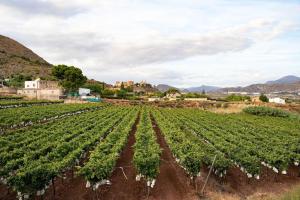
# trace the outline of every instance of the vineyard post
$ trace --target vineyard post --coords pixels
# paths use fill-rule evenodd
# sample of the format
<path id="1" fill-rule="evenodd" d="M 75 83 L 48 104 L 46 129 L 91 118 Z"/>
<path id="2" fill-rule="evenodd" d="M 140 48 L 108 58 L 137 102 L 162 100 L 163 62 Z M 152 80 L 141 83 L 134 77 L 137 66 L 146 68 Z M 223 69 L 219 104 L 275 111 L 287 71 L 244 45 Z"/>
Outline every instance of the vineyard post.
<path id="1" fill-rule="evenodd" d="M 205 181 L 205 183 L 203 187 L 202 186 L 201 194 L 203 195 L 204 194 L 204 190 L 208 181 L 210 175 L 212 171 L 215 161 L 217 157 L 217 155 L 215 155 L 214 159 L 210 168 L 209 172 Z"/>

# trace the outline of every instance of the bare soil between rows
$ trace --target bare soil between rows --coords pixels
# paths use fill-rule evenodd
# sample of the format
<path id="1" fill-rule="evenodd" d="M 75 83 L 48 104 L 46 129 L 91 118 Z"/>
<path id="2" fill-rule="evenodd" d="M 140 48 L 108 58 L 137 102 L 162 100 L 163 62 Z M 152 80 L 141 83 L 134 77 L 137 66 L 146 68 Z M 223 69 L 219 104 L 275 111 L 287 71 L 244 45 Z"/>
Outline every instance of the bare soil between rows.
<path id="1" fill-rule="evenodd" d="M 162 149 L 161 162 L 159 170 L 159 174 L 157 178 L 156 184 L 152 191 L 151 190 L 151 195 L 148 199 L 155 200 L 187 200 L 198 199 L 196 192 L 192 186 L 189 178 L 184 171 L 184 169 L 179 166 L 176 162 L 160 130 L 152 116 L 152 125 L 157 137 L 157 141 L 161 149 Z"/>

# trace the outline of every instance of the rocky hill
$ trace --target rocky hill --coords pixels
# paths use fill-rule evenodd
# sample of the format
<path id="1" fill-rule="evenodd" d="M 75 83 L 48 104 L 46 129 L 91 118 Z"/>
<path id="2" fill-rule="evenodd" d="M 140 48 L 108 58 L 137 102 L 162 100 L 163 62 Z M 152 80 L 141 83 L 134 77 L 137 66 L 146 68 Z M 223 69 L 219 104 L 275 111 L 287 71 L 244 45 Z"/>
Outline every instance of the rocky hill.
<path id="1" fill-rule="evenodd" d="M 165 84 L 160 84 L 156 86 L 155 87 L 155 88 L 162 92 L 165 92 L 172 88 L 178 89 L 178 88 Z"/>
<path id="2" fill-rule="evenodd" d="M 7 78 L 11 76 L 17 74 L 30 75 L 34 77 L 43 77 L 47 78 L 50 74 L 52 65 L 36 54 L 31 50 L 14 40 L 10 38 L 0 35 L 0 76 Z"/>

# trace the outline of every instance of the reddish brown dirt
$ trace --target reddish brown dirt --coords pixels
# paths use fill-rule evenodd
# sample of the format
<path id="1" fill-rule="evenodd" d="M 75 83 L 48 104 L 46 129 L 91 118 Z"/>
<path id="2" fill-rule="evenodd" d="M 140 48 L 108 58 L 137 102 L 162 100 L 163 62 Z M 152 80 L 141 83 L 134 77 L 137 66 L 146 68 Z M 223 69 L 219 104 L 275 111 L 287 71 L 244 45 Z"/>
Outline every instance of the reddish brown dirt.
<path id="1" fill-rule="evenodd" d="M 157 136 L 157 141 L 159 144 L 162 151 L 160 168 L 160 172 L 157 178 L 156 183 L 153 189 L 151 190 L 149 199 L 162 200 L 170 200 L 197 199 L 196 192 L 192 186 L 191 187 L 190 181 L 183 169 L 177 164 L 170 150 L 161 133 L 161 132 L 153 118 L 152 119 L 152 124 Z"/>
<path id="2" fill-rule="evenodd" d="M 133 127 L 129 136 L 127 145 L 121 154 L 117 162 L 116 167 L 110 179 L 112 185 L 108 186 L 101 186 L 98 191 L 99 193 L 100 199 L 111 200 L 127 200 L 125 199 L 132 200 L 137 200 L 146 198 L 147 190 L 146 183 L 142 182 L 137 182 L 135 179 L 137 173 L 132 163 L 133 156 L 134 152 L 133 146 L 135 142 L 135 138 L 136 126 L 139 119 L 138 119 Z M 120 167 L 124 167 L 123 168 L 126 178 L 124 175 Z"/>
<path id="3" fill-rule="evenodd" d="M 16 198 L 16 192 L 14 192 L 10 190 L 7 190 L 9 189 L 5 186 L 1 184 L 0 185 L 0 200 L 12 199 L 15 200 Z"/>
<path id="4" fill-rule="evenodd" d="M 246 175 L 237 168 L 232 168 L 229 170 L 225 179 L 221 179 L 213 174 L 210 178 L 207 187 L 205 191 L 206 195 L 214 199 L 221 199 L 220 193 L 222 197 L 230 196 L 229 200 L 230 199 L 251 199 L 253 196 L 253 199 L 262 199 L 281 195 L 296 186 L 300 184 L 300 177 L 295 176 L 299 169 L 295 167 L 290 168 L 287 175 L 277 174 L 271 170 L 265 167 L 262 167 L 262 172 L 259 180 L 253 179 L 248 179 Z M 203 167 L 202 171 L 202 175 L 200 179 L 207 176 L 208 171 L 208 167 Z"/>

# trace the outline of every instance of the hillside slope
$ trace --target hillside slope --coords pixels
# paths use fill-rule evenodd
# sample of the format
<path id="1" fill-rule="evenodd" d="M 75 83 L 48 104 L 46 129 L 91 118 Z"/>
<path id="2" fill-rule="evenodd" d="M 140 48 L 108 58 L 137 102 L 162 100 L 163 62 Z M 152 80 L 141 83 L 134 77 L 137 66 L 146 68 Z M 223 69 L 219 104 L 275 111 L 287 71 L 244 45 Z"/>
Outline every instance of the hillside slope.
<path id="1" fill-rule="evenodd" d="M 155 88 L 162 92 L 165 92 L 172 88 L 177 89 L 178 89 L 178 88 L 165 84 L 160 84 L 155 87 Z"/>
<path id="2" fill-rule="evenodd" d="M 7 78 L 15 74 L 31 75 L 34 77 L 49 77 L 51 70 L 52 65 L 36 54 L 31 50 L 14 40 L 10 38 L 0 35 L 0 76 Z"/>
<path id="3" fill-rule="evenodd" d="M 274 81 L 269 81 L 265 83 L 267 84 L 291 84 L 295 83 L 300 82 L 300 77 L 299 77 L 292 75 L 288 75 L 290 76 L 285 76 L 279 79 Z"/>

